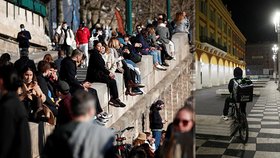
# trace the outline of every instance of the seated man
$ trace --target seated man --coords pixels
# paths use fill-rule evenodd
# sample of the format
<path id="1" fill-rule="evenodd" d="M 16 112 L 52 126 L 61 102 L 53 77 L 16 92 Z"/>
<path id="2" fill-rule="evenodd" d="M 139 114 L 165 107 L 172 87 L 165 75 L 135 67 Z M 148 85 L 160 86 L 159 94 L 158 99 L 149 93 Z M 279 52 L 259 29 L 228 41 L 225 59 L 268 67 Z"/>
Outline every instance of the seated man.
<path id="1" fill-rule="evenodd" d="M 230 96 L 226 98 L 224 106 L 223 113 L 222 117 L 224 121 L 228 120 L 228 116 L 226 115 L 228 115 L 229 107 L 229 103 L 234 102 L 235 102 L 233 98 L 233 92 L 234 80 L 241 79 L 242 79 L 242 76 L 243 72 L 241 68 L 237 67 L 234 70 L 234 78 L 232 78 L 229 82 L 228 87 L 229 93 L 230 91 Z M 246 116 L 246 102 L 241 102 L 240 104 L 241 112 L 245 114 Z"/>
<path id="2" fill-rule="evenodd" d="M 76 77 L 77 73 L 77 67 L 80 66 L 85 58 L 85 56 L 83 52 L 77 49 L 75 49 L 72 53 L 71 57 L 67 57 L 62 60 L 61 62 L 61 66 L 59 74 L 60 80 L 67 82 L 70 87 L 70 93 L 73 94 L 76 90 L 81 89 L 82 89 L 89 92 L 90 93 L 96 98 L 96 113 L 99 114 L 103 114 L 103 111 L 99 102 L 99 101 L 96 89 L 91 88 L 91 83 L 85 81 L 82 83 L 79 82 Z M 108 115 L 108 117 L 112 117 L 112 115 Z"/>

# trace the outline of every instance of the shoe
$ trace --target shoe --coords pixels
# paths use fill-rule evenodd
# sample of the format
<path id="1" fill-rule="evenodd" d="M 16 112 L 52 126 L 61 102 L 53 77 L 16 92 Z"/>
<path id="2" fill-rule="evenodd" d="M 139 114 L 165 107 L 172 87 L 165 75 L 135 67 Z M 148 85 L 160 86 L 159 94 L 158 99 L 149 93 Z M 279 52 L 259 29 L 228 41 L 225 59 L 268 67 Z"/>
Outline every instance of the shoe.
<path id="1" fill-rule="evenodd" d="M 126 105 L 122 102 L 121 101 L 118 97 L 117 99 L 114 100 L 121 106 L 119 107 L 126 107 Z"/>
<path id="2" fill-rule="evenodd" d="M 172 60 L 172 57 L 170 56 L 166 56 L 165 59 L 168 60 Z"/>
<path id="3" fill-rule="evenodd" d="M 128 86 L 131 87 L 138 87 L 138 85 L 136 84 L 131 80 L 128 81 Z"/>
<path id="4" fill-rule="evenodd" d="M 159 65 L 154 66 L 159 70 L 161 70 L 166 71 L 167 69 L 158 64 Z"/>
<path id="5" fill-rule="evenodd" d="M 171 59 L 176 61 L 176 57 L 174 57 Z"/>
<path id="6" fill-rule="evenodd" d="M 134 96 L 137 95 L 137 94 L 131 91 L 131 88 L 127 88 L 125 92 L 125 96 L 126 95 Z"/>
<path id="7" fill-rule="evenodd" d="M 163 62 L 162 65 L 168 67 L 170 65 L 165 62 Z"/>
<path id="8" fill-rule="evenodd" d="M 146 87 L 145 86 L 145 84 L 139 83 L 137 83 L 137 87 L 140 88 Z"/>
<path id="9" fill-rule="evenodd" d="M 108 118 L 107 120 L 105 119 L 97 119 L 95 120 L 97 124 L 104 126 L 105 126 L 108 121 Z"/>
<path id="10" fill-rule="evenodd" d="M 224 121 L 227 121 L 229 118 L 226 116 L 223 115 L 221 116 Z"/>
<path id="11" fill-rule="evenodd" d="M 120 106 L 116 100 L 112 98 L 111 98 L 108 103 L 108 104 L 116 107 L 120 107 Z"/>
<path id="12" fill-rule="evenodd" d="M 102 112 L 98 114 L 97 117 L 98 118 L 104 119 L 108 119 L 112 117 L 112 114 L 108 114 L 107 112 Z"/>
<path id="13" fill-rule="evenodd" d="M 136 89 L 131 90 L 138 95 L 143 95 L 143 92 L 138 88 L 134 88 Z"/>

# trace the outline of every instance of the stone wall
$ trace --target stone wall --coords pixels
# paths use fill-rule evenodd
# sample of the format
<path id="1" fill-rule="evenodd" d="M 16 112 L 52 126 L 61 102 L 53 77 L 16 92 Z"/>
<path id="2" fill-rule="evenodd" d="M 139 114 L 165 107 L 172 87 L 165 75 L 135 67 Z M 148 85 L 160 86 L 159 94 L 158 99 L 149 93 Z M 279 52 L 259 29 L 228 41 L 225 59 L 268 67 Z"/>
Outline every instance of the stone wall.
<path id="1" fill-rule="evenodd" d="M 2 21 L 0 27 L 0 34 L 2 34 L 13 39 L 17 37 L 17 34 L 20 30 L 20 24 L 24 24 L 26 29 L 30 31 L 32 39 L 31 38 L 30 42 L 40 46 L 47 47 L 48 45 L 48 39 L 45 34 L 44 28 L 43 17 L 37 14 L 27 10 L 19 7 L 13 4 L 6 2 L 8 1 L 1 0 L 0 3 L 0 18 Z M 1 39 L 0 42 L 0 51 L 9 51 L 12 53 L 17 53 L 17 49 L 15 49 L 19 46 L 14 46 L 16 42 L 5 42 L 3 43 Z M 13 49 L 8 49 L 11 48 Z"/>

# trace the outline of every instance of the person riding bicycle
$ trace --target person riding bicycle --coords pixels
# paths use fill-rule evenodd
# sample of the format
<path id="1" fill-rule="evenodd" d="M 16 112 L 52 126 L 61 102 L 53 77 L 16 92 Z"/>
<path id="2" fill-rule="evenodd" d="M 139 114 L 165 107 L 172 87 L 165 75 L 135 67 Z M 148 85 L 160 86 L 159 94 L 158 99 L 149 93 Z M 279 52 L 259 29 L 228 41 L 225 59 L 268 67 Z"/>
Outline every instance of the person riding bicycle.
<path id="1" fill-rule="evenodd" d="M 230 96 L 226 98 L 223 111 L 222 119 L 226 121 L 227 119 L 228 121 L 228 117 L 229 105 L 231 103 L 235 103 L 235 100 L 233 98 L 233 92 L 234 80 L 242 79 L 242 76 L 243 72 L 241 68 L 237 67 L 234 70 L 233 75 L 234 73 L 234 78 L 232 78 L 229 82 L 228 87 L 229 93 L 230 91 Z M 246 116 L 246 102 L 240 102 L 240 106 L 241 112 L 245 114 Z"/>

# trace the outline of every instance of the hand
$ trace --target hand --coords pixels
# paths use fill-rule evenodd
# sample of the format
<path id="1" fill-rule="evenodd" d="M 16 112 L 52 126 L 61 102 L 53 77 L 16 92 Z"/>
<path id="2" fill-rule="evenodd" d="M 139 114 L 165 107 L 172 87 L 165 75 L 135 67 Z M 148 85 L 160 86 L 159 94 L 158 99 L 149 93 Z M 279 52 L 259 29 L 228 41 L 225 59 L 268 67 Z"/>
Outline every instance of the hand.
<path id="1" fill-rule="evenodd" d="M 154 47 L 150 47 L 151 50 L 156 50 L 156 48 Z"/>
<path id="2" fill-rule="evenodd" d="M 164 124 L 168 122 L 167 120 L 163 120 L 162 123 Z"/>
<path id="3" fill-rule="evenodd" d="M 111 72 L 110 72 L 109 76 L 112 80 L 113 79 L 115 78 L 115 74 Z"/>

